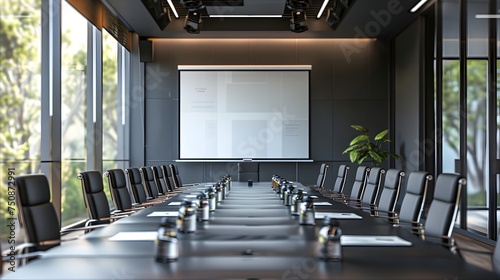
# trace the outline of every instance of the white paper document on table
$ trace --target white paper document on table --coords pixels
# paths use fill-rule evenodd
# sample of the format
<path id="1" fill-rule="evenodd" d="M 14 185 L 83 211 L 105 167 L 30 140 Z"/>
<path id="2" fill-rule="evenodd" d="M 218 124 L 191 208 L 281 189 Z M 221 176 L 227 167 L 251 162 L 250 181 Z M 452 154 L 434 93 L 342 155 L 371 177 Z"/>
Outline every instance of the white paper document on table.
<path id="1" fill-rule="evenodd" d="M 155 231 L 138 231 L 134 232 L 120 232 L 114 235 L 109 238 L 110 241 L 152 241 L 156 240 L 157 236 L 157 232 Z"/>
<path id="2" fill-rule="evenodd" d="M 334 219 L 362 219 L 362 217 L 354 213 L 346 213 L 326 212 L 315 212 L 315 219 L 322 219 L 326 217 Z"/>
<path id="3" fill-rule="evenodd" d="M 147 217 L 177 217 L 178 215 L 178 211 L 156 211 L 147 215 Z"/>
<path id="4" fill-rule="evenodd" d="M 329 202 L 314 202 L 314 205 L 317 206 L 330 206 L 333 205 Z"/>
<path id="5" fill-rule="evenodd" d="M 171 202 L 167 205 L 170 206 L 174 206 L 181 205 L 182 202 Z"/>
<path id="6" fill-rule="evenodd" d="M 341 235 L 341 244 L 344 246 L 410 246 L 413 244 L 408 241 L 397 236 L 388 236 L 366 235 Z"/>

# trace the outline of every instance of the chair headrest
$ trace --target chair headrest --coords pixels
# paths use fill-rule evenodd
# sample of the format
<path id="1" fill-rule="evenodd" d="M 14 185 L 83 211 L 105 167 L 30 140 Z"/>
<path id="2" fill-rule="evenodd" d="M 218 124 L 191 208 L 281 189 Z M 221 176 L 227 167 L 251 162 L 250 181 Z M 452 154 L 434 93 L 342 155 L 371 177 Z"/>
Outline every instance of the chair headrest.
<path id="1" fill-rule="evenodd" d="M 388 169 L 385 175 L 384 188 L 395 189 L 398 187 L 398 184 L 400 180 L 398 180 L 402 171 L 397 169 Z"/>
<path id="2" fill-rule="evenodd" d="M 349 166 L 345 165 L 340 165 L 339 167 L 337 176 L 339 177 L 343 177 L 345 173 L 347 170 L 348 168 L 349 170 Z"/>
<path id="3" fill-rule="evenodd" d="M 459 174 L 443 173 L 438 176 L 436 180 L 434 192 L 434 199 L 440 200 L 446 202 L 453 203 L 456 201 L 457 193 L 460 189 L 459 185 L 459 181 L 461 178 Z"/>
<path id="4" fill-rule="evenodd" d="M 366 172 L 368 168 L 365 166 L 359 166 L 356 172 L 355 181 L 364 181 L 366 174 Z"/>
<path id="5" fill-rule="evenodd" d="M 102 176 L 100 172 L 98 171 L 85 171 L 80 173 L 81 176 L 83 181 L 82 182 L 84 189 L 84 191 L 88 194 L 98 193 L 104 191 L 103 187 Z"/>
<path id="6" fill-rule="evenodd" d="M 28 175 L 16 176 L 15 182 L 20 200 L 23 206 L 34 206 L 50 202 L 50 187 L 47 179 L 45 175 L 41 174 L 32 174 Z"/>
<path id="7" fill-rule="evenodd" d="M 107 171 L 109 175 L 109 178 L 111 182 L 111 187 L 114 188 L 122 188 L 126 187 L 126 179 L 124 171 L 121 169 L 108 169 Z"/>
<path id="8" fill-rule="evenodd" d="M 382 173 L 385 172 L 382 168 L 376 167 L 372 167 L 370 171 L 368 177 L 368 183 L 371 184 L 378 184 L 379 181 Z"/>
<path id="9" fill-rule="evenodd" d="M 141 167 L 141 171 L 143 172 L 143 176 L 144 175 L 146 180 L 153 180 L 154 176 L 153 178 L 153 171 L 151 167 L 149 166 L 143 166 L 145 167 Z"/>
<path id="10" fill-rule="evenodd" d="M 141 178 L 140 171 L 139 169 L 134 167 L 135 168 L 131 168 L 127 169 L 128 174 L 132 184 L 136 185 L 137 184 L 142 184 L 142 180 Z"/>
<path id="11" fill-rule="evenodd" d="M 411 193 L 417 195 L 423 195 L 424 191 L 425 191 L 427 178 L 430 174 L 428 172 L 422 171 L 412 171 L 408 177 L 406 193 Z"/>

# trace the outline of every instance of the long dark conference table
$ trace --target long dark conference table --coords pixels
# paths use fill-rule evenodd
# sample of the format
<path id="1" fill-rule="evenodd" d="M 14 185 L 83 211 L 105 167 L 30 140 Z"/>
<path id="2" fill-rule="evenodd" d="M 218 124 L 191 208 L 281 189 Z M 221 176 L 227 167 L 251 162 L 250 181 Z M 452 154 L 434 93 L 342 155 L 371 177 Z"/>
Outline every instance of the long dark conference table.
<path id="1" fill-rule="evenodd" d="M 345 214 L 345 219 L 338 219 L 344 236 L 382 236 L 381 240 L 395 236 L 404 241 L 399 245 L 391 241 L 378 244 L 351 243 L 343 245 L 343 262 L 321 262 L 316 256 L 317 234 L 322 225 L 322 219 L 317 219 L 315 225 L 300 225 L 297 216 L 290 215 L 289 207 L 284 205 L 272 188 L 270 182 L 255 182 L 251 188 L 246 183 L 232 182 L 232 186 L 227 196 L 210 215 L 209 221 L 198 222 L 196 233 L 180 233 L 179 259 L 174 262 L 164 263 L 155 261 L 155 245 L 156 231 L 163 215 L 178 211 L 180 202 L 193 197 L 204 188 L 205 184 L 194 185 L 184 192 L 160 204 L 142 210 L 128 217 L 117 221 L 104 228 L 95 230 L 74 241 L 65 242 L 49 250 L 41 258 L 4 275 L 3 279 L 500 279 L 498 275 L 467 263 L 441 246 L 422 241 L 406 229 L 396 228 L 380 218 L 370 217 L 369 213 L 345 205 L 327 198 L 311 189 L 298 185 L 306 190 L 308 195 L 317 194 L 315 206 L 318 218 L 324 217 L 324 212 Z"/>

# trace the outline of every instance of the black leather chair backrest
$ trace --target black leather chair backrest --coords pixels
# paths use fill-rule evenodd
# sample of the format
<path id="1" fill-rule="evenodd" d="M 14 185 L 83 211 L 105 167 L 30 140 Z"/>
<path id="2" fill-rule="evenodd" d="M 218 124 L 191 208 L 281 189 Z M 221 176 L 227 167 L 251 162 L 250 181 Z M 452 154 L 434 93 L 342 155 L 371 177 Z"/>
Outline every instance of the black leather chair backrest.
<path id="1" fill-rule="evenodd" d="M 108 202 L 107 197 L 104 191 L 103 184 L 103 179 L 101 174 L 99 171 L 95 171 L 84 171 L 80 173 L 78 177 L 81 180 L 85 203 L 89 214 L 90 219 L 99 220 L 106 219 L 96 223 L 109 223 L 110 213 L 110 208 Z"/>
<path id="2" fill-rule="evenodd" d="M 118 210 L 125 211 L 132 208 L 132 200 L 129 192 L 127 187 L 127 183 L 125 173 L 122 169 L 109 169 L 105 172 L 107 172 L 108 182 L 115 207 Z"/>
<path id="3" fill-rule="evenodd" d="M 152 168 L 154 179 L 158 188 L 159 193 L 163 194 L 167 194 L 169 191 L 168 187 L 167 187 L 165 179 L 162 171 L 160 167 L 158 166 L 154 166 L 150 167 Z"/>
<path id="4" fill-rule="evenodd" d="M 329 165 L 324 163 L 320 165 L 320 171 L 317 180 L 316 185 L 319 189 L 323 189 L 324 188 L 324 184 L 326 180 L 327 174 L 328 168 L 329 170 Z"/>
<path id="5" fill-rule="evenodd" d="M 399 220 L 403 222 L 420 222 L 421 216 L 423 209 L 425 201 L 426 194 L 428 187 L 429 181 L 433 180 L 429 172 L 421 171 L 414 171 L 409 174 L 407 181 L 406 188 L 406 192 L 404 195 L 399 212 Z"/>
<path id="6" fill-rule="evenodd" d="M 387 212 L 394 212 L 396 204 L 399 197 L 402 179 L 406 174 L 400 170 L 394 169 L 388 169 L 385 175 L 384 185 L 380 194 L 380 198 L 377 207 L 379 210 Z"/>
<path id="7" fill-rule="evenodd" d="M 49 249 L 51 247 L 58 245 L 61 238 L 59 221 L 54 207 L 50 198 L 50 187 L 46 176 L 42 174 L 31 174 L 29 175 L 23 175 L 15 177 L 15 183 L 17 190 L 17 197 L 19 210 L 20 222 L 25 228 L 27 238 L 27 242 L 35 244 L 46 241 L 54 241 L 51 245 L 41 246 L 37 246 L 33 249 L 36 251 Z"/>
<path id="8" fill-rule="evenodd" d="M 126 172 L 129 182 L 129 184 L 133 198 L 135 203 L 143 203 L 147 202 L 148 198 L 148 196 L 145 191 L 140 171 L 138 168 L 132 167 L 134 168 L 128 168 L 127 167 Z"/>
<path id="9" fill-rule="evenodd" d="M 359 166 L 357 169 L 355 179 L 352 186 L 350 197 L 353 198 L 359 199 L 363 196 L 366 184 L 366 182 L 367 174 L 370 170 L 371 169 L 365 166 Z"/>
<path id="10" fill-rule="evenodd" d="M 173 180 L 170 169 L 167 165 L 160 165 L 160 168 L 163 174 L 164 179 L 168 189 L 171 192 L 173 192 L 175 188 Z"/>
<path id="11" fill-rule="evenodd" d="M 362 197 L 362 203 L 367 204 L 375 204 L 375 203 L 377 199 L 382 180 L 383 175 L 385 174 L 385 170 L 383 168 L 377 167 L 372 167 L 370 170 L 368 175 L 364 193 Z"/>
<path id="12" fill-rule="evenodd" d="M 152 169 L 150 166 L 144 166 L 140 168 L 140 170 L 144 187 L 145 191 L 146 190 L 149 197 L 156 198 L 159 196 L 158 188 L 154 179 L 154 177 Z"/>
<path id="13" fill-rule="evenodd" d="M 178 168 L 173 164 L 171 164 L 169 165 L 172 176 L 172 177 L 174 184 L 175 188 L 179 188 L 183 186 L 182 181 L 178 171 Z"/>
<path id="14" fill-rule="evenodd" d="M 434 195 L 429 207 L 426 218 L 424 227 L 426 235 L 443 236 L 451 237 L 452 232 L 455 221 L 457 215 L 462 185 L 465 184 L 465 179 L 458 174 L 444 173 L 437 177 L 434 188 Z"/>
<path id="15" fill-rule="evenodd" d="M 338 169 L 337 176 L 334 182 L 333 188 L 333 192 L 340 193 L 342 193 L 344 188 L 348 173 L 348 172 L 350 168 L 348 165 L 340 165 Z"/>
<path id="16" fill-rule="evenodd" d="M 239 163 L 238 164 L 238 181 L 241 182 L 245 182 L 249 180 L 256 182 L 260 181 L 259 180 L 259 163 L 257 162 L 241 162 Z"/>

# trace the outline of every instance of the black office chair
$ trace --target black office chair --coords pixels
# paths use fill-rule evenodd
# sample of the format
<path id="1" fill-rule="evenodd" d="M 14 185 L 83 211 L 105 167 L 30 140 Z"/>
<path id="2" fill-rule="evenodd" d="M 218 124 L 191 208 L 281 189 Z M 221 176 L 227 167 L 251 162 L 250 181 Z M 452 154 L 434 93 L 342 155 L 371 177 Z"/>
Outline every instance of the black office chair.
<path id="1" fill-rule="evenodd" d="M 80 231 L 89 231 L 102 226 L 93 226 L 74 228 L 70 228 L 61 230 L 60 223 L 53 205 L 50 198 L 50 188 L 47 177 L 43 174 L 18 175 L 15 180 L 19 221 L 21 226 L 24 230 L 27 243 L 16 244 L 14 253 L 17 260 L 22 260 L 22 264 L 39 255 L 38 252 L 47 250 L 58 245 L 64 241 L 71 240 L 77 238 L 63 239 L 62 236 L 66 233 Z M 2 252 L 2 261 L 11 251 L 9 247 L 8 252 Z"/>
<path id="2" fill-rule="evenodd" d="M 149 166 L 144 166 L 140 168 L 139 168 L 142 180 L 143 185 L 149 197 L 155 198 L 155 199 L 159 197 L 160 195 L 160 191 L 159 193 L 158 187 L 155 182 L 152 168 Z"/>
<path id="3" fill-rule="evenodd" d="M 394 224 L 395 227 L 401 226 L 409 227 L 418 225 L 420 223 L 423 211 L 429 182 L 433 180 L 433 176 L 429 172 L 423 171 L 412 171 L 408 177 L 406 185 L 406 190 L 398 212 L 394 211 L 388 211 L 386 212 L 379 209 L 377 217 L 387 218 L 389 222 Z"/>
<path id="4" fill-rule="evenodd" d="M 152 172 L 153 174 L 153 178 L 158 189 L 160 194 L 166 195 L 168 198 L 170 192 L 167 185 L 165 180 L 164 179 L 163 173 L 160 168 L 159 166 L 151 166 Z"/>
<path id="5" fill-rule="evenodd" d="M 142 206 L 149 206 L 161 203 L 161 200 L 156 200 L 148 196 L 144 188 L 143 182 L 139 168 L 133 167 L 131 168 L 126 168 L 125 172 L 128 178 L 130 190 L 131 190 L 132 196 L 134 198 L 134 202 L 139 204 Z"/>
<path id="6" fill-rule="evenodd" d="M 145 206 L 132 202 L 132 198 L 127 187 L 127 182 L 126 178 L 125 173 L 122 169 L 108 169 L 104 174 L 108 179 L 108 184 L 113 201 L 116 209 L 122 211 L 137 211 L 144 208 Z"/>
<path id="7" fill-rule="evenodd" d="M 167 187 L 170 193 L 180 193 L 184 191 L 176 188 L 174 183 L 173 180 L 172 174 L 170 168 L 166 165 L 160 165 L 160 169 L 162 173 Z"/>
<path id="8" fill-rule="evenodd" d="M 374 216 L 378 216 L 379 212 L 385 213 L 394 212 L 399 196 L 401 186 L 402 178 L 406 175 L 403 171 L 395 169 L 389 169 L 386 173 L 383 187 L 381 192 L 379 201 L 375 204 L 371 204 L 364 209 L 369 209 L 373 217 Z"/>
<path id="9" fill-rule="evenodd" d="M 352 199 L 361 199 L 363 196 L 367 180 L 367 174 L 368 174 L 370 170 L 371 169 L 365 166 L 359 166 L 357 169 L 354 181 L 351 190 L 350 194 L 348 195 L 344 193 L 341 193 L 340 196 L 334 195 L 330 196 L 332 199 L 341 201 L 345 203 L 349 200 Z"/>
<path id="10" fill-rule="evenodd" d="M 329 165 L 325 163 L 321 164 L 319 173 L 317 179 L 316 183 L 315 185 L 311 185 L 307 186 L 309 187 L 316 190 L 321 192 L 322 191 L 324 190 L 324 185 L 326 180 L 327 174 L 328 168 L 329 170 Z"/>
<path id="11" fill-rule="evenodd" d="M 177 167 L 173 164 L 170 164 L 169 166 L 172 178 L 172 180 L 176 189 L 178 189 L 190 187 L 198 184 L 193 183 L 195 184 L 183 184 Z"/>
<path id="12" fill-rule="evenodd" d="M 321 193 L 325 196 L 340 196 L 343 192 L 348 173 L 350 166 L 344 164 L 339 166 L 337 173 L 337 177 L 336 177 L 332 188 L 325 188 Z"/>
<path id="13" fill-rule="evenodd" d="M 88 225 L 103 224 L 108 224 L 116 220 L 127 216 L 133 213 L 132 211 L 126 211 L 128 212 L 117 210 L 111 211 L 109 206 L 107 197 L 104 191 L 103 184 L 103 179 L 100 172 L 92 170 L 93 171 L 82 171 L 77 177 L 81 181 L 84 199 L 90 219 L 87 223 Z"/>
<path id="14" fill-rule="evenodd" d="M 361 209 L 368 206 L 373 205 L 376 203 L 378 197 L 379 191 L 383 178 L 385 174 L 385 169 L 378 167 L 372 167 L 369 172 L 364 190 L 362 193 L 360 198 L 352 198 L 346 199 L 346 204 Z"/>
<path id="15" fill-rule="evenodd" d="M 238 163 L 238 181 L 241 182 L 246 182 L 250 180 L 257 182 L 259 181 L 259 163 L 257 162 L 242 162 Z"/>
<path id="16" fill-rule="evenodd" d="M 456 244 L 452 236 L 455 221 L 457 216 L 461 192 L 461 188 L 465 186 L 466 180 L 460 174 L 445 173 L 438 175 L 434 188 L 434 195 L 429 207 L 424 223 L 420 223 L 414 227 L 418 230 L 420 236 L 427 241 L 429 241 L 442 244 L 454 252 Z"/>

